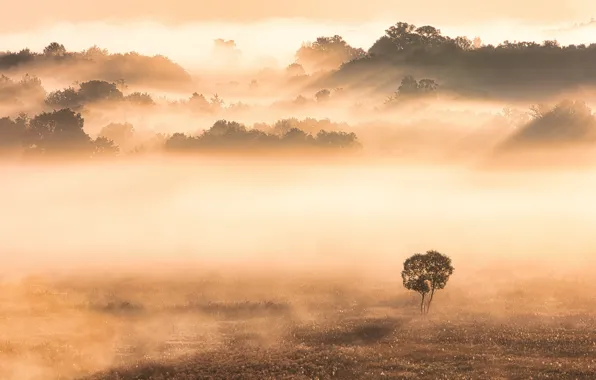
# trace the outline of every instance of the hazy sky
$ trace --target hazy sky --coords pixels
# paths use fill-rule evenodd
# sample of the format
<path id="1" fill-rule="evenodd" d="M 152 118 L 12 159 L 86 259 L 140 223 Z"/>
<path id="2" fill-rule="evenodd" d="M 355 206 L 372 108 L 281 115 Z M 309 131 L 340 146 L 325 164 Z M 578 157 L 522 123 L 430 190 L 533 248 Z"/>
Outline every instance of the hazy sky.
<path id="1" fill-rule="evenodd" d="M 61 42 L 70 50 L 81 50 L 96 44 L 113 52 L 134 50 L 144 54 L 164 54 L 183 64 L 189 64 L 207 58 L 214 38 L 234 39 L 248 60 L 257 61 L 272 55 L 285 66 L 302 42 L 312 40 L 321 35 L 341 34 L 350 44 L 367 49 L 393 23 L 400 21 L 438 26 L 447 35 L 479 36 L 486 42 L 496 43 L 506 40 L 541 40 L 556 37 L 562 42 L 596 42 L 596 26 L 555 36 L 543 31 L 587 21 L 596 14 L 596 1 L 574 0 L 545 5 L 541 0 L 482 2 L 467 0 L 424 2 L 401 2 L 393 0 L 369 0 L 365 2 L 353 2 L 349 8 L 343 0 L 305 0 L 298 2 L 287 2 L 267 0 L 233 0 L 208 2 L 192 0 L 77 0 L 21 0 L 10 3 L 10 12 L 0 12 L 0 50 L 18 50 L 24 47 L 39 51 L 51 41 Z"/>
<path id="2" fill-rule="evenodd" d="M 203 21 L 237 21 L 244 22 L 279 17 L 300 17 L 319 20 L 352 21 L 360 22 L 388 18 L 435 23 L 467 23 L 471 21 L 488 21 L 496 19 L 512 18 L 535 22 L 563 22 L 572 20 L 589 18 L 596 13 L 596 3 L 588 0 L 574 0 L 551 2 L 546 6 L 543 0 L 528 0 L 474 1 L 470 0 L 430 1 L 421 2 L 411 1 L 381 0 L 353 1 L 348 7 L 344 0 L 311 0 L 293 1 L 265 0 L 227 0 L 210 2 L 191 0 L 77 0 L 22 0 L 10 2 L 10 12 L 2 12 L 0 23 L 5 30 L 34 27 L 45 22 L 109 19 L 129 20 L 134 19 L 149 19 L 171 23 Z"/>

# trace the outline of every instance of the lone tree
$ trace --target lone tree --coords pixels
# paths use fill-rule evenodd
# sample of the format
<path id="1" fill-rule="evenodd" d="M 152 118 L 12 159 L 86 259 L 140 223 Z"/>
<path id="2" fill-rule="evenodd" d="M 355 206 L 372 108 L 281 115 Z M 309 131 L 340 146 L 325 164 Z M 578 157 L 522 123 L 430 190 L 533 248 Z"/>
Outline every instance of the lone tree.
<path id="1" fill-rule="evenodd" d="M 435 290 L 443 289 L 454 270 L 451 264 L 451 259 L 447 256 L 431 249 L 424 254 L 417 253 L 405 260 L 402 274 L 403 284 L 405 288 L 418 292 L 421 296 L 421 314 L 428 314 Z M 430 292 L 430 296 L 427 304 L 424 303 L 426 297 Z"/>

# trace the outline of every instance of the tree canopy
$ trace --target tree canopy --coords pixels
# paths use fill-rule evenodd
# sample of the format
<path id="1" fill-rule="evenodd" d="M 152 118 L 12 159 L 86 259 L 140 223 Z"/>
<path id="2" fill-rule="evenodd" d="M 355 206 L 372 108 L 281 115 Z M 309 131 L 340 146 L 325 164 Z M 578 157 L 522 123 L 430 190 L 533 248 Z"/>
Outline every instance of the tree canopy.
<path id="1" fill-rule="evenodd" d="M 444 289 L 448 281 L 454 270 L 449 257 L 434 250 L 430 250 L 423 254 L 418 253 L 405 260 L 402 275 L 403 284 L 406 289 L 418 292 L 421 296 L 421 314 L 428 314 L 435 290 Z M 430 297 L 426 305 L 424 302 L 426 295 L 430 293 Z"/>

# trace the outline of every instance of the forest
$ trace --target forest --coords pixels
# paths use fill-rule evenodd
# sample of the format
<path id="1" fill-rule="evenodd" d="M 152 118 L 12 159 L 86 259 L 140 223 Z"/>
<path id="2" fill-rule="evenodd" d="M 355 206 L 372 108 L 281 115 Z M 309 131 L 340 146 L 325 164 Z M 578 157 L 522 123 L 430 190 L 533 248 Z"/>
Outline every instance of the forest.
<path id="1" fill-rule="evenodd" d="M 297 48 L 293 64 L 277 69 L 264 67 L 257 71 L 238 73 L 245 84 L 235 79 L 202 86 L 190 72 L 164 56 L 144 56 L 137 53 L 112 53 L 95 46 L 81 52 L 70 52 L 61 43 L 51 42 L 42 52 L 22 51 L 0 53 L 0 109 L 4 114 L 0 121 L 0 145 L 4 157 L 35 156 L 61 153 L 83 157 L 163 152 L 212 152 L 216 150 L 281 151 L 304 149 L 309 151 L 384 152 L 399 150 L 399 145 L 410 146 L 412 134 L 422 134 L 421 142 L 433 140 L 415 123 L 462 123 L 447 121 L 443 114 L 462 120 L 448 104 L 470 104 L 465 112 L 478 124 L 475 132 L 499 129 L 503 132 L 483 138 L 484 147 L 511 146 L 510 140 L 539 144 L 591 141 L 593 122 L 589 101 L 569 100 L 577 90 L 588 100 L 595 71 L 590 63 L 596 53 L 596 44 L 560 46 L 556 41 L 532 42 L 503 42 L 497 46 L 483 44 L 480 38 L 443 36 L 438 28 L 397 22 L 367 50 L 350 46 L 341 36 L 320 37 Z M 232 40 L 215 39 L 214 52 L 231 60 L 238 48 Z M 181 125 L 164 127 L 147 120 L 156 118 L 179 117 Z M 491 105 L 491 115 L 473 108 L 479 101 Z M 256 100 L 280 94 L 267 104 Z M 339 114 L 342 121 L 332 122 L 329 114 Z M 43 86 L 46 80 L 52 82 L 52 91 Z M 235 100 L 226 101 L 221 92 Z M 58 83 L 69 84 L 56 89 Z"/>

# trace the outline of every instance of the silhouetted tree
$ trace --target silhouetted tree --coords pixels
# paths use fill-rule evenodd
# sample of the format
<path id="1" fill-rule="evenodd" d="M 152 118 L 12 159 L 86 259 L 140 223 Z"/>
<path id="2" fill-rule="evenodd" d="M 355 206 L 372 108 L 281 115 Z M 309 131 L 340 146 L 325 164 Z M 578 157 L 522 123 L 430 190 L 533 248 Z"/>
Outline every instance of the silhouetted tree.
<path id="1" fill-rule="evenodd" d="M 182 133 L 175 133 L 165 141 L 165 149 L 168 151 L 188 151 L 197 148 L 198 144 L 198 138 L 194 137 L 187 136 Z"/>
<path id="2" fill-rule="evenodd" d="M 56 42 L 53 42 L 46 46 L 43 51 L 43 54 L 49 57 L 62 57 L 66 55 L 66 49 L 63 45 Z"/>
<path id="3" fill-rule="evenodd" d="M 418 83 L 414 77 L 410 75 L 406 75 L 402 80 L 400 85 L 398 89 L 398 94 L 401 95 L 409 96 L 413 95 L 417 95 L 419 91 Z"/>
<path id="4" fill-rule="evenodd" d="M 133 92 L 125 97 L 125 100 L 133 104 L 141 106 L 148 106 L 155 105 L 155 103 L 150 94 L 146 93 L 137 92 Z"/>
<path id="5" fill-rule="evenodd" d="M 12 150 L 20 148 L 23 146 L 28 120 L 24 114 L 13 120 L 7 117 L 0 118 L 0 150 Z"/>
<path id="6" fill-rule="evenodd" d="M 302 65 L 297 63 L 291 63 L 286 69 L 286 71 L 287 75 L 292 76 L 301 76 L 306 74 L 306 73 Z"/>
<path id="7" fill-rule="evenodd" d="M 218 112 L 223 108 L 224 104 L 224 100 L 216 93 L 211 98 L 209 103 L 212 111 Z"/>
<path id="8" fill-rule="evenodd" d="M 292 129 L 294 128 L 298 129 L 298 125 L 299 123 L 298 119 L 294 118 L 290 118 L 288 119 L 284 119 L 276 121 L 272 128 L 273 133 L 277 135 L 282 136 L 284 135 Z"/>
<path id="9" fill-rule="evenodd" d="M 27 103 L 33 101 L 41 101 L 45 96 L 45 90 L 42 85 L 41 81 L 38 77 L 25 74 L 20 81 L 16 82 L 4 75 L 0 75 L 0 102 L 5 102 L 15 104 Z"/>
<path id="10" fill-rule="evenodd" d="M 273 128 L 261 123 L 262 128 L 273 131 L 268 133 L 260 129 L 249 128 L 237 122 L 225 120 L 217 120 L 212 127 L 197 136 L 190 136 L 180 133 L 173 134 L 164 145 L 168 151 L 198 151 L 204 149 L 225 148 L 250 149 L 265 149 L 290 147 L 297 148 L 348 149 L 360 148 L 361 146 L 355 134 L 338 131 L 327 132 L 323 130 L 314 137 L 310 134 L 294 126 L 309 120 L 300 121 L 293 119 L 279 120 Z M 324 124 L 326 121 L 318 121 Z"/>
<path id="11" fill-rule="evenodd" d="M 201 146 L 208 147 L 228 147 L 246 145 L 249 141 L 259 137 L 255 135 L 251 135 L 245 126 L 235 121 L 219 120 L 214 123 L 212 127 L 204 132 L 199 138 Z"/>
<path id="12" fill-rule="evenodd" d="M 315 98 L 317 102 L 324 102 L 328 100 L 329 100 L 331 92 L 327 89 L 322 89 L 315 94 Z"/>
<path id="13" fill-rule="evenodd" d="M 434 80 L 428 79 L 421 79 L 418 83 L 418 92 L 422 94 L 429 94 L 433 93 L 438 90 L 438 85 Z"/>
<path id="14" fill-rule="evenodd" d="M 107 49 L 104 49 L 100 48 L 96 45 L 94 45 L 83 52 L 84 57 L 89 59 L 94 60 L 104 59 L 108 57 L 109 53 Z"/>
<path id="15" fill-rule="evenodd" d="M 134 52 L 119 54 L 109 54 L 105 49 L 101 49 L 95 46 L 83 52 L 68 52 L 63 45 L 54 42 L 45 47 L 42 54 L 34 53 L 27 49 L 23 49 L 17 53 L 9 52 L 0 52 L 0 70 L 8 70 L 16 67 L 33 71 L 48 65 L 52 67 L 54 75 L 59 78 L 70 73 L 72 68 L 80 63 L 84 63 L 86 68 L 85 73 L 93 73 L 93 79 L 111 82 L 123 79 L 128 83 L 135 84 L 142 82 L 143 85 L 150 84 L 164 88 L 174 86 L 178 89 L 181 84 L 190 84 L 192 80 L 190 74 L 180 66 L 176 64 L 166 57 L 158 55 L 152 57 L 144 56 Z"/>
<path id="16" fill-rule="evenodd" d="M 531 89 L 540 88 L 541 95 L 546 91 L 552 93 L 579 85 L 596 84 L 596 72 L 588 63 L 596 59 L 596 44 L 561 46 L 557 41 L 547 40 L 541 44 L 533 42 L 516 42 L 504 41 L 497 46 L 483 44 L 478 36 L 472 41 L 466 37 L 458 36 L 454 38 L 442 35 L 440 29 L 428 25 L 419 27 L 405 22 L 399 22 L 388 28 L 385 32 L 370 48 L 364 59 L 356 59 L 342 66 L 339 73 L 333 76 L 335 86 L 352 84 L 369 87 L 377 87 L 387 85 L 383 81 L 405 71 L 415 70 L 418 76 L 431 77 L 442 82 L 449 82 L 450 91 L 460 91 L 463 95 L 481 91 L 487 95 L 496 96 L 513 95 L 518 96 L 527 96 L 536 92 Z M 371 78 L 365 81 L 349 82 L 362 77 Z M 375 75 L 381 71 L 385 75 Z M 323 78 L 321 84 L 325 83 Z"/>
<path id="17" fill-rule="evenodd" d="M 442 289 L 446 286 L 448 280 L 454 270 L 451 264 L 451 259 L 447 256 L 436 251 L 432 250 L 422 254 L 417 253 L 405 260 L 402 275 L 403 284 L 406 289 L 418 292 L 421 296 L 421 314 L 427 314 L 429 310 L 435 291 Z M 430 292 L 430 297 L 428 302 L 425 306 L 425 298 Z"/>
<path id="18" fill-rule="evenodd" d="M 281 141 L 286 144 L 290 146 L 301 146 L 305 147 L 314 145 L 315 141 L 313 136 L 297 128 L 291 128 L 282 136 Z"/>
<path id="19" fill-rule="evenodd" d="M 585 102 L 580 101 L 564 100 L 552 107 L 541 105 L 532 106 L 530 110 L 531 120 L 521 127 L 504 142 L 500 149 L 507 149 L 517 147 L 526 147 L 538 144 L 554 144 L 559 145 L 563 143 L 591 142 L 596 141 L 596 119 Z"/>
<path id="20" fill-rule="evenodd" d="M 90 138 L 83 129 L 84 121 L 80 113 L 76 113 L 69 109 L 62 109 L 57 111 L 41 113 L 30 120 L 26 138 L 27 149 L 43 154 L 54 153 L 81 153 L 90 151 Z"/>
<path id="21" fill-rule="evenodd" d="M 363 57 L 365 54 L 364 50 L 354 48 L 347 43 L 341 36 L 337 35 L 331 37 L 318 37 L 315 42 L 304 44 L 296 53 L 296 59 L 297 63 L 312 70 L 336 68 L 346 62 Z"/>
<path id="22" fill-rule="evenodd" d="M 48 94 L 44 102 L 49 106 L 55 109 L 62 109 L 67 108 L 77 110 L 81 108 L 83 104 L 83 101 L 79 95 L 78 91 L 71 87 L 61 90 L 54 91 Z"/>
<path id="23" fill-rule="evenodd" d="M 110 101 L 117 101 L 123 99 L 123 93 L 117 88 L 117 84 L 99 80 L 92 80 L 90 81 L 81 83 L 78 92 L 78 96 L 85 102 Z"/>
<path id="24" fill-rule="evenodd" d="M 113 156 L 119 153 L 119 148 L 113 141 L 101 136 L 98 137 L 92 142 L 93 156 L 98 157 Z"/>
<path id="25" fill-rule="evenodd" d="M 341 148 L 360 148 L 361 146 L 355 133 L 349 133 L 341 131 L 339 132 L 335 131 L 329 132 L 322 130 L 317 133 L 316 138 L 316 144 L 320 146 L 326 147 Z"/>
<path id="26" fill-rule="evenodd" d="M 189 100 L 189 104 L 192 110 L 197 111 L 203 112 L 207 112 L 211 110 L 211 105 L 204 95 L 194 92 Z"/>

